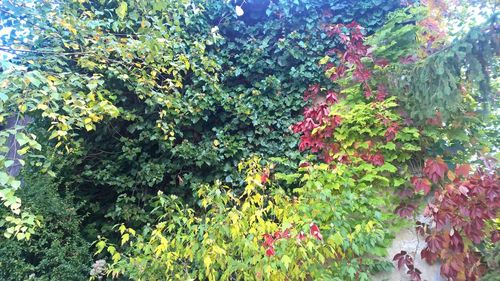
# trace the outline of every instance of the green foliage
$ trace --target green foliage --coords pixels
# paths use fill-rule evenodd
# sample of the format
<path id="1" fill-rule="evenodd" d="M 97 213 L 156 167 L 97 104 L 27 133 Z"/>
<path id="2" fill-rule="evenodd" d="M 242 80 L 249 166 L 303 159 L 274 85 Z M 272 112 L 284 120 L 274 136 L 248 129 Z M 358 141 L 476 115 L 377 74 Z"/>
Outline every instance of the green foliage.
<path id="1" fill-rule="evenodd" d="M 222 1 L 68 1 L 55 6 L 43 1 L 28 5 L 29 0 L 6 4 L 1 13 L 5 20 L 4 28 L 17 27 L 0 38 L 4 50 L 16 56 L 3 62 L 0 82 L 2 105 L 1 118 L 5 119 L 14 111 L 22 118 L 30 115 L 36 122 L 32 125 L 44 152 L 36 153 L 42 170 L 60 178 L 64 188 L 74 189 L 78 199 L 91 202 L 81 211 L 93 217 L 88 233 L 89 238 L 110 227 L 105 220 L 111 218 L 114 222 L 134 220 L 137 226 L 147 222 L 148 199 L 159 190 L 191 200 L 199 184 L 220 179 L 230 185 L 241 186 L 242 180 L 234 168 L 240 159 L 254 153 L 268 157 L 285 156 L 295 163 L 299 163 L 300 153 L 296 151 L 297 138 L 288 128 L 296 122 L 304 104 L 302 95 L 308 84 L 323 80 L 317 60 L 339 43 L 324 36 L 323 25 L 330 22 L 360 20 L 371 33 L 383 23 L 388 12 L 398 7 L 398 1 L 364 1 L 360 6 L 348 1 L 311 0 L 302 2 L 278 1 L 263 5 L 251 0 L 242 5 L 246 16 L 237 17 L 233 3 Z M 11 188 L 4 193 L 14 195 Z M 30 30 L 27 36 L 22 30 Z M 54 145 L 56 150 L 46 148 Z"/>
<path id="2" fill-rule="evenodd" d="M 6 236 L 28 241 L 2 241 L 1 276 L 6 279 L 25 279 L 33 273 L 42 280 L 64 279 L 77 281 L 88 275 L 90 260 L 86 243 L 103 233 L 107 238 L 96 243 L 99 255 L 110 254 L 110 275 L 145 280 L 179 279 L 198 280 L 260 279 L 283 280 L 369 280 L 372 273 L 389 268 L 381 259 L 399 220 L 391 213 L 401 200 L 398 196 L 410 186 L 408 180 L 424 156 L 441 154 L 446 161 L 472 158 L 482 147 L 497 146 L 498 117 L 475 113 L 493 99 L 491 84 L 496 65 L 490 66 L 499 42 L 480 32 L 496 32 L 488 23 L 449 44 L 444 39 L 426 49 L 422 44 L 429 36 L 422 23 L 430 11 L 418 5 L 391 13 L 385 26 L 386 14 L 399 7 L 399 1 L 310 0 L 306 1 L 134 0 L 60 1 L 5 1 L 0 10 L 2 28 L 12 30 L 0 36 L 0 49 L 13 55 L 2 62 L 0 78 L 0 123 L 5 126 L 9 119 L 17 120 L 12 128 L 0 131 L 0 200 L 10 211 L 0 223 Z M 317 127 L 312 134 L 334 129 L 324 143 L 337 146 L 331 165 L 314 163 L 295 170 L 303 156 L 297 151 L 298 137 L 290 132 L 306 103 L 302 95 L 310 84 L 331 85 L 327 90 L 340 88 L 341 101 L 330 106 L 325 117 L 342 120 L 335 128 Z M 376 58 L 389 58 L 390 66 L 373 65 L 369 54 L 356 64 L 374 68 L 373 79 L 362 85 L 354 81 L 351 68 L 345 78 L 332 86 L 322 67 L 339 62 L 332 49 L 346 49 L 346 41 L 326 34 L 326 25 L 355 20 L 365 27 Z M 18 141 L 19 164 L 29 163 L 30 173 L 44 173 L 58 180 L 27 176 L 20 192 L 21 180 L 7 173 L 16 161 L 7 157 L 12 136 Z M 260 158 L 253 158 L 236 170 L 237 162 L 255 154 L 267 158 L 282 157 L 286 165 L 261 167 Z M 290 238 L 273 238 L 274 246 L 263 245 L 262 236 L 289 231 Z M 382 98 L 366 99 L 362 87 L 380 90 Z M 402 107 L 417 121 L 418 129 L 400 114 Z M 422 122 L 438 112 L 442 118 L 429 125 Z M 44 216 L 41 230 L 33 232 L 39 221 L 32 213 Z M 419 62 L 406 64 L 407 55 L 415 55 Z M 119 225 L 119 235 L 109 234 L 114 225 Z M 236 15 L 235 6 L 244 11 L 242 16 Z M 21 212 L 21 199 L 29 212 Z M 20 120 L 33 120 L 28 126 Z M 302 231 L 308 238 L 299 240 Z"/>
<path id="3" fill-rule="evenodd" d="M 398 10 L 389 14 L 386 23 L 370 38 L 368 38 L 368 44 L 374 47 L 373 53 L 375 57 L 388 59 L 392 62 L 397 62 L 402 58 L 408 55 L 419 51 L 418 34 L 422 32 L 422 28 L 415 24 L 428 16 L 428 9 L 421 6 L 412 6 L 408 8 Z"/>
<path id="4" fill-rule="evenodd" d="M 433 40 L 440 41 L 449 39 L 433 35 L 439 31 L 428 27 L 424 28 L 419 22 L 426 20 L 427 8 L 421 7 L 414 7 L 392 13 L 386 25 L 370 39 L 370 43 L 375 47 L 375 55 L 380 58 L 386 58 L 395 64 L 386 70 L 389 74 L 389 80 L 399 100 L 411 118 L 417 121 L 422 121 L 435 117 L 437 112 L 444 121 L 462 115 L 464 110 L 464 104 L 471 102 L 463 100 L 475 100 L 477 107 L 473 110 L 482 110 L 483 114 L 496 109 L 498 101 L 496 97 L 492 94 L 491 79 L 498 79 L 498 66 L 493 62 L 498 55 L 499 43 L 496 39 L 497 31 L 494 26 L 498 15 L 494 14 L 484 23 L 472 28 L 465 34 L 454 39 L 451 43 L 442 42 L 440 47 L 434 49 Z M 417 54 L 419 58 L 417 63 L 399 63 L 409 57 L 417 60 Z M 436 37 L 432 39 L 420 38 L 424 34 L 430 34 Z"/>
<path id="5" fill-rule="evenodd" d="M 31 212 L 42 216 L 42 225 L 30 239 L 21 241 L 2 238 L 0 242 L 0 279 L 5 280 L 86 280 L 91 264 L 91 254 L 89 250 L 90 244 L 84 240 L 80 234 L 81 219 L 76 212 L 76 208 L 70 196 L 62 197 L 58 194 L 55 183 L 46 177 L 29 176 L 29 172 L 24 174 L 23 180 L 31 187 L 18 190 L 18 195 L 23 201 L 23 206 Z"/>

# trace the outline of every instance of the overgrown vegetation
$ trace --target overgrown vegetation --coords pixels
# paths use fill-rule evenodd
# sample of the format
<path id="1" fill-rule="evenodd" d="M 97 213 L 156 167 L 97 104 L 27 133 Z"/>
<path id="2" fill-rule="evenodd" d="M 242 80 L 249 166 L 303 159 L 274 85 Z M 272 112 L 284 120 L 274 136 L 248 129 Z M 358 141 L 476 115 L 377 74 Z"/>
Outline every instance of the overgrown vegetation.
<path id="1" fill-rule="evenodd" d="M 386 250 L 400 227 L 416 222 L 410 220 L 425 212 L 432 223 L 417 222 L 419 232 L 428 244 L 421 256 L 429 262 L 441 261 L 441 275 L 452 280 L 476 280 L 481 276 L 494 276 L 499 211 L 498 156 L 498 31 L 495 3 L 472 2 L 450 7 L 440 1 L 410 3 L 395 1 L 263 1 L 133 0 L 63 1 L 3 1 L 0 8 L 1 21 L 0 50 L 9 53 L 1 65 L 0 94 L 1 150 L 0 197 L 5 206 L 0 223 L 5 234 L 0 243 L 0 275 L 4 279 L 75 280 L 104 277 L 143 280 L 371 280 L 373 274 L 393 269 Z M 485 21 L 456 36 L 443 27 L 457 19 L 467 20 L 459 9 L 483 7 Z M 421 280 L 421 271 L 413 265 L 414 256 L 402 251 L 393 259 L 415 280 Z M 18 165 L 24 166 L 19 177 L 14 171 Z"/>

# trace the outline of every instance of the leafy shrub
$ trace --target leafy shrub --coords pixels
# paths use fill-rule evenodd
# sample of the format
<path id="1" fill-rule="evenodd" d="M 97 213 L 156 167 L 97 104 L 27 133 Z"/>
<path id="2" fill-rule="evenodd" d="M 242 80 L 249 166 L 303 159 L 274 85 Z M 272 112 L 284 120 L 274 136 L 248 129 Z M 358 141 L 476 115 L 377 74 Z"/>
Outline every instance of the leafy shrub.
<path id="1" fill-rule="evenodd" d="M 113 258 L 109 273 L 113 276 L 123 275 L 135 279 L 265 280 L 303 280 L 308 278 L 335 280 L 369 280 L 369 273 L 388 269 L 392 266 L 380 260 L 390 239 L 387 229 L 396 218 L 379 211 L 386 202 L 375 189 L 365 188 L 351 180 L 348 167 L 336 169 L 337 175 L 329 173 L 327 165 L 312 166 L 296 174 L 277 174 L 275 179 L 288 180 L 293 177 L 301 182 L 296 192 L 300 197 L 292 197 L 269 180 L 269 168 L 260 167 L 259 158 L 254 158 L 241 165 L 246 169 L 246 185 L 243 194 L 237 194 L 219 183 L 214 186 L 205 186 L 198 191 L 202 209 L 198 212 L 183 205 L 176 197 L 159 194 L 158 205 L 164 213 L 154 227 L 146 227 L 139 232 L 123 225 L 119 229 L 121 236 L 121 245 L 114 245 L 104 239 L 97 243 L 98 252 L 107 251 Z M 340 173 L 347 177 L 338 177 Z"/>
<path id="2" fill-rule="evenodd" d="M 25 173 L 25 186 L 19 190 L 19 195 L 26 207 L 31 211 L 42 216 L 42 225 L 30 239 L 21 241 L 2 238 L 0 242 L 0 279 L 5 280 L 44 280 L 86 280 L 89 272 L 91 263 L 90 244 L 81 237 L 80 230 L 81 219 L 76 213 L 76 208 L 70 196 L 61 196 L 56 189 L 56 183 L 46 177 L 32 176 Z"/>

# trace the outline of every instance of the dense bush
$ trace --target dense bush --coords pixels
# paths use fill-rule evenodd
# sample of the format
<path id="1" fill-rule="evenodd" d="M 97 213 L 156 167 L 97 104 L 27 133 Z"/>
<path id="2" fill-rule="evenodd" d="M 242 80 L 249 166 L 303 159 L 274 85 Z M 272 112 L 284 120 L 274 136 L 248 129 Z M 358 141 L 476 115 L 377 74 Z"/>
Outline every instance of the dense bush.
<path id="1" fill-rule="evenodd" d="M 111 275 L 124 275 L 134 279 L 160 280 L 164 279 L 253 280 L 283 280 L 288 278 L 296 280 L 307 278 L 334 280 L 369 280 L 370 273 L 388 269 L 392 266 L 382 259 L 385 253 L 384 249 L 390 240 L 389 228 L 395 229 L 395 216 L 385 215 L 379 210 L 390 201 L 380 196 L 380 192 L 369 184 L 357 183 L 349 177 L 339 177 L 340 174 L 352 176 L 348 167 L 342 167 L 332 174 L 326 165 L 306 167 L 296 174 L 276 174 L 276 180 L 285 181 L 296 179 L 301 183 L 296 191 L 300 197 L 294 198 L 268 179 L 269 167 L 262 167 L 258 158 L 253 158 L 239 165 L 245 171 L 246 183 L 243 194 L 239 196 L 228 187 L 218 183 L 214 186 L 205 186 L 197 192 L 204 211 L 200 214 L 181 203 L 178 198 L 159 195 L 157 203 L 163 214 L 155 226 L 145 228 L 138 232 L 123 225 L 119 229 L 122 241 L 118 246 L 103 240 L 97 243 L 98 252 L 105 251 L 110 253 L 114 262 L 111 266 Z"/>
<path id="2" fill-rule="evenodd" d="M 0 241 L 0 279 L 5 280 L 86 280 L 92 261 L 89 242 L 85 241 L 81 235 L 81 218 L 77 213 L 77 206 L 71 196 L 60 195 L 57 189 L 57 184 L 48 177 L 30 176 L 25 172 L 24 183 L 30 187 L 21 189 L 18 194 L 26 208 L 42 217 L 41 222 L 41 227 L 28 241 L 11 239 Z"/>

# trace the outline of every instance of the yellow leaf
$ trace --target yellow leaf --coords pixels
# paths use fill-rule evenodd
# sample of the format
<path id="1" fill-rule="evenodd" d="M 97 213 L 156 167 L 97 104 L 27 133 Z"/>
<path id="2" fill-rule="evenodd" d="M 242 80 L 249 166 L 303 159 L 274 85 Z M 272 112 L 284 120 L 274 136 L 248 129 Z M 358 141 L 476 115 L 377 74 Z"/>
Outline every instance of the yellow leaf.
<path id="1" fill-rule="evenodd" d="M 19 104 L 19 109 L 21 113 L 22 113 L 26 112 L 27 108 L 26 104 L 21 104 L 20 106 Z"/>
<path id="2" fill-rule="evenodd" d="M 122 236 L 121 243 L 123 245 L 128 241 L 130 236 L 128 235 L 130 234 L 126 233 Z"/>
<path id="3" fill-rule="evenodd" d="M 212 261 L 210 257 L 210 255 L 209 257 L 208 255 L 204 257 L 204 264 L 207 269 L 208 271 L 208 269 L 212 263 Z"/>

